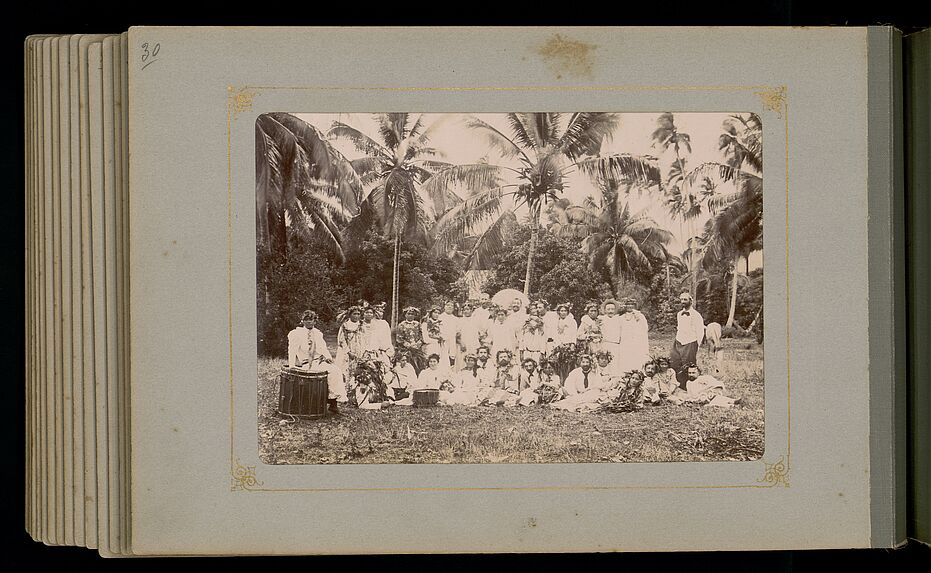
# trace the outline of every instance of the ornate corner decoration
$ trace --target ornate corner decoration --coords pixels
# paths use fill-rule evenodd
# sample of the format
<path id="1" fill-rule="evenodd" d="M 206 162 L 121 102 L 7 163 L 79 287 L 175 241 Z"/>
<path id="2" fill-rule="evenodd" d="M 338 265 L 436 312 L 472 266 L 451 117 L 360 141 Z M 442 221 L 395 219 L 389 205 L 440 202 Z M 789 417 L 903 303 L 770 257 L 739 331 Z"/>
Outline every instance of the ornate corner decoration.
<path id="1" fill-rule="evenodd" d="M 787 479 L 789 468 L 785 461 L 784 457 L 780 457 L 778 461 L 772 464 L 764 462 L 765 469 L 763 478 L 758 482 L 767 483 L 772 487 L 777 485 L 781 485 L 785 487 L 789 487 L 788 477 Z"/>
<path id="2" fill-rule="evenodd" d="M 259 95 L 259 92 L 248 87 L 236 88 L 232 86 L 228 86 L 228 96 L 227 105 L 231 115 L 232 119 L 238 118 L 239 114 L 252 110 L 254 98 Z"/>
<path id="3" fill-rule="evenodd" d="M 256 478 L 255 471 L 255 466 L 245 466 L 241 465 L 239 459 L 237 458 L 231 470 L 231 491 L 249 491 L 256 487 L 265 484 Z"/>
<path id="4" fill-rule="evenodd" d="M 781 120 L 787 104 L 787 91 L 786 86 L 777 86 L 753 93 L 761 98 L 763 105 L 765 109 L 776 113 Z"/>

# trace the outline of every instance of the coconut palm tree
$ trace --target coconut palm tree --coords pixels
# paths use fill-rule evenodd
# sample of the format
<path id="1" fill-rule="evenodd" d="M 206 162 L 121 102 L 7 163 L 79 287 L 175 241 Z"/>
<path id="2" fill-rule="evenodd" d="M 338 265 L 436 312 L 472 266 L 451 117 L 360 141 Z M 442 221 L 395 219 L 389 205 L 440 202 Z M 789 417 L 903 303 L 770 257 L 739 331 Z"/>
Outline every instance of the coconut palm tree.
<path id="1" fill-rule="evenodd" d="M 613 178 L 619 181 L 634 181 L 644 186 L 658 185 L 660 173 L 654 159 L 622 154 L 600 157 L 601 144 L 614 133 L 619 121 L 617 113 L 581 112 L 566 116 L 558 113 L 506 113 L 507 134 L 479 118 L 469 117 L 465 124 L 484 137 L 489 146 L 500 155 L 502 165 L 483 163 L 461 166 L 433 179 L 438 189 L 455 184 L 464 184 L 473 191 L 467 199 L 444 214 L 437 223 L 435 250 L 444 253 L 453 252 L 465 237 L 474 237 L 466 261 L 472 269 L 493 260 L 503 247 L 504 237 L 503 228 L 520 208 L 529 211 L 531 233 L 523 292 L 529 295 L 533 262 L 544 205 L 557 200 L 569 184 L 567 177 L 571 172 L 580 172 L 595 181 Z"/>
<path id="2" fill-rule="evenodd" d="M 373 139 L 358 129 L 341 122 L 334 122 L 328 133 L 328 137 L 347 139 L 364 157 L 351 161 L 351 166 L 361 181 L 361 195 L 358 212 L 344 229 L 343 236 L 351 243 L 356 242 L 374 226 L 394 239 L 394 251 L 391 326 L 396 327 L 399 307 L 400 244 L 402 240 L 413 240 L 428 243 L 436 216 L 462 200 L 444 186 L 427 185 L 431 179 L 456 167 L 437 159 L 438 153 L 430 144 L 431 127 L 425 126 L 423 114 L 397 113 L 375 114 L 380 141 Z"/>
<path id="3" fill-rule="evenodd" d="M 551 231 L 561 237 L 582 238 L 581 249 L 588 255 L 590 267 L 594 270 L 606 269 L 617 293 L 625 280 L 635 277 L 638 271 L 649 273 L 653 270 L 649 259 L 671 261 L 666 248 L 672 239 L 672 234 L 658 225 L 652 218 L 642 214 L 632 214 L 628 203 L 620 201 L 618 192 L 609 183 L 600 202 L 596 202 L 590 197 L 580 206 L 569 206 L 558 215 L 559 221 L 551 226 Z"/>
<path id="4" fill-rule="evenodd" d="M 688 253 L 692 246 L 695 235 L 694 221 L 703 213 L 702 203 L 708 196 L 708 188 L 700 185 L 690 185 L 687 169 L 687 158 L 691 153 L 691 139 L 689 134 L 680 131 L 676 125 L 674 114 L 667 112 L 657 117 L 657 127 L 652 134 L 653 146 L 660 149 L 665 153 L 672 151 L 673 158 L 664 182 L 663 192 L 670 215 L 685 222 L 688 235 L 686 240 Z M 696 293 L 698 273 L 696 271 L 697 257 L 686 257 L 689 263 L 690 292 L 694 299 Z"/>
<path id="5" fill-rule="evenodd" d="M 348 161 L 328 143 L 321 132 L 301 119 L 286 113 L 271 113 L 258 116 L 255 127 L 256 145 L 256 225 L 258 250 L 260 254 L 287 253 L 290 234 L 320 239 L 342 258 L 343 251 L 339 228 L 346 223 L 357 208 L 361 183 Z"/>
<path id="6" fill-rule="evenodd" d="M 763 208 L 762 185 L 762 125 L 759 117 L 754 113 L 747 116 L 735 115 L 724 122 L 722 134 L 719 138 L 719 149 L 725 154 L 726 164 L 705 166 L 705 171 L 714 173 L 720 181 L 730 183 L 734 190 L 723 193 L 716 193 L 708 203 L 714 214 L 706 225 L 703 241 L 705 245 L 704 259 L 709 262 L 726 258 L 732 260 L 732 284 L 728 318 L 725 326 L 732 326 L 735 317 L 738 280 L 738 265 L 741 258 L 745 259 L 754 251 L 762 248 L 762 222 Z"/>

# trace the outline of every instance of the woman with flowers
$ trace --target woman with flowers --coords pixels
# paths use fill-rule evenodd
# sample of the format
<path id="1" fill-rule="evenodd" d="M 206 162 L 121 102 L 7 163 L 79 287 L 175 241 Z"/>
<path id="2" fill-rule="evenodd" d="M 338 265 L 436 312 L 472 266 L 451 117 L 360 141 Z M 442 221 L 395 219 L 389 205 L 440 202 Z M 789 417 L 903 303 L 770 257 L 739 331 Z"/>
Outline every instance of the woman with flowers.
<path id="1" fill-rule="evenodd" d="M 340 324 L 337 336 L 337 342 L 336 365 L 347 375 L 347 390 L 352 391 L 354 387 L 354 374 L 357 362 L 365 350 L 365 341 L 361 327 L 361 320 L 362 312 L 360 306 L 353 306 L 338 315 L 337 320 Z"/>
<path id="2" fill-rule="evenodd" d="M 530 304 L 526 318 L 519 334 L 519 345 L 521 360 L 532 359 L 537 364 L 546 348 L 546 340 L 544 332 L 544 323 L 543 319 L 539 314 L 540 306 Z"/>
<path id="3" fill-rule="evenodd" d="M 592 355 L 601 348 L 602 335 L 599 320 L 599 305 L 594 302 L 589 302 L 585 308 L 585 315 L 581 318 L 577 333 L 577 340 L 582 347 L 583 353 Z"/>
<path id="4" fill-rule="evenodd" d="M 408 360 L 417 372 L 423 369 L 424 365 L 422 326 L 419 320 L 420 309 L 413 307 L 406 307 L 404 311 L 405 320 L 398 324 L 395 337 L 399 351 L 405 351 L 408 356 Z"/>
<path id="5" fill-rule="evenodd" d="M 440 363 L 442 366 L 444 355 L 443 338 L 441 329 L 440 316 L 440 311 L 438 307 L 431 307 L 421 325 L 422 336 L 424 343 L 424 354 L 428 356 L 435 354 L 440 357 Z M 448 369 L 448 355 L 447 353 L 445 363 Z"/>

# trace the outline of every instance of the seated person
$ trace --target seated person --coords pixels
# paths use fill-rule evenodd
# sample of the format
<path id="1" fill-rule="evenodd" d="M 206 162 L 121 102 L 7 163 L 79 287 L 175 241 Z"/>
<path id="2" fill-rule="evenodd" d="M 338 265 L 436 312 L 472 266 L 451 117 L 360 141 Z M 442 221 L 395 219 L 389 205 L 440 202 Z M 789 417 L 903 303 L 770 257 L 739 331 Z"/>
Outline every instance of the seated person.
<path id="1" fill-rule="evenodd" d="M 679 388 L 678 382 L 675 376 L 675 372 L 670 366 L 669 359 L 665 356 L 659 356 L 654 361 L 656 368 L 653 378 L 659 388 L 660 397 L 664 398 L 676 392 Z"/>
<path id="2" fill-rule="evenodd" d="M 551 405 L 555 408 L 576 411 L 584 411 L 594 409 L 597 405 L 598 401 L 605 396 L 605 381 L 594 367 L 591 356 L 584 355 L 579 358 L 580 366 L 572 371 L 567 377 L 564 389 L 567 397 Z"/>
<path id="3" fill-rule="evenodd" d="M 406 351 L 401 351 L 396 354 L 395 364 L 389 372 L 388 377 L 387 384 L 390 396 L 394 399 L 403 399 L 409 396 L 409 387 L 416 384 L 417 379 L 417 375 L 413 366 L 410 362 L 410 354 Z"/>
<path id="4" fill-rule="evenodd" d="M 725 395 L 725 389 L 723 383 L 710 375 L 702 375 L 698 366 L 694 363 L 687 366 L 687 379 L 685 392 L 679 392 L 669 397 L 670 402 L 677 403 L 689 402 L 716 406 L 729 407 L 739 403 L 740 399 L 734 399 Z"/>
<path id="5" fill-rule="evenodd" d="M 301 314 L 301 325 L 290 331 L 288 335 L 288 367 L 314 371 L 327 371 L 328 398 L 329 412 L 339 414 L 337 402 L 347 402 L 348 398 L 344 381 L 344 374 L 338 367 L 333 364 L 333 359 L 320 330 L 314 327 L 318 316 L 315 311 L 307 310 Z"/>
<path id="6" fill-rule="evenodd" d="M 595 353 L 595 357 L 597 364 L 596 369 L 602 379 L 603 385 L 607 388 L 617 387 L 621 382 L 621 377 L 615 371 L 611 364 L 613 357 L 611 352 L 606 350 L 601 350 Z"/>
<path id="7" fill-rule="evenodd" d="M 427 366 L 419 375 L 416 382 L 410 389 L 411 391 L 419 389 L 435 389 L 439 390 L 444 384 L 448 384 L 450 377 L 447 369 L 443 369 L 440 365 L 440 355 L 436 353 L 428 355 Z"/>
<path id="8" fill-rule="evenodd" d="M 478 394 L 480 389 L 485 385 L 482 371 L 477 366 L 476 356 L 467 353 L 463 358 L 465 366 L 457 372 L 452 381 L 453 389 L 449 392 L 441 392 L 440 399 L 441 402 L 448 405 L 475 405 L 478 401 Z"/>
<path id="9" fill-rule="evenodd" d="M 519 398 L 520 371 L 517 365 L 512 364 L 513 355 L 510 350 L 499 350 L 496 356 L 497 366 L 494 374 L 492 387 L 480 396 L 483 402 L 493 405 L 515 406 Z"/>
<path id="10" fill-rule="evenodd" d="M 651 404 L 656 404 L 661 401 L 662 393 L 659 380 L 656 376 L 656 365 L 652 361 L 644 364 L 643 391 L 644 399 L 649 400 Z"/>
<path id="11" fill-rule="evenodd" d="M 540 386 L 537 391 L 539 398 L 538 404 L 547 404 L 564 398 L 564 390 L 562 386 L 562 382 L 556 371 L 556 363 L 550 360 L 544 360 L 541 366 L 540 382 Z"/>
<path id="12" fill-rule="evenodd" d="M 522 368 L 519 374 L 519 396 L 518 405 L 527 406 L 537 403 L 538 398 L 537 391 L 540 386 L 540 376 L 537 370 L 537 362 L 531 358 L 525 358 L 522 363 Z"/>

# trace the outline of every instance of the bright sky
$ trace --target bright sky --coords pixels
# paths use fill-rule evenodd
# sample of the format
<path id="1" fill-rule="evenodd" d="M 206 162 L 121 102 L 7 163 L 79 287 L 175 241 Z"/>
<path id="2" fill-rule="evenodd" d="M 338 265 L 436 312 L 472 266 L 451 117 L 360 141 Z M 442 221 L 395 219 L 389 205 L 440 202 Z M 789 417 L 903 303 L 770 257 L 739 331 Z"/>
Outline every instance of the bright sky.
<path id="1" fill-rule="evenodd" d="M 505 163 L 494 149 L 490 149 L 482 137 L 462 123 L 466 114 L 424 114 L 423 121 L 432 131 L 430 139 L 432 145 L 443 153 L 443 160 L 457 164 L 475 163 L 485 157 L 489 163 L 513 166 L 517 160 Z M 603 145 L 602 154 L 624 153 L 659 156 L 663 172 L 674 157 L 671 149 L 666 155 L 652 146 L 651 136 L 659 113 L 620 113 L 620 124 L 612 139 Z M 694 167 L 706 162 L 724 160 L 718 148 L 718 138 L 722 131 L 722 124 L 732 113 L 675 113 L 675 122 L 679 132 L 690 134 L 692 149 L 691 155 L 687 157 L 687 167 Z M 688 227 L 670 217 L 660 197 L 634 192 L 627 198 L 633 211 L 646 213 L 675 236 L 669 249 L 676 254 L 684 251 Z M 356 128 L 379 142 L 377 125 L 371 114 L 350 113 L 344 114 L 294 114 L 326 133 L 334 121 L 340 121 Z M 565 196 L 574 203 L 579 203 L 588 195 L 597 195 L 597 190 L 586 177 L 576 172 L 569 175 Z M 472 114 L 510 136 L 511 132 L 504 114 Z M 334 145 L 351 160 L 362 156 L 347 140 L 337 140 Z M 762 251 L 750 255 L 750 269 L 762 266 Z M 695 220 L 694 229 L 702 229 L 706 219 Z M 566 121 L 570 114 L 564 114 Z"/>

